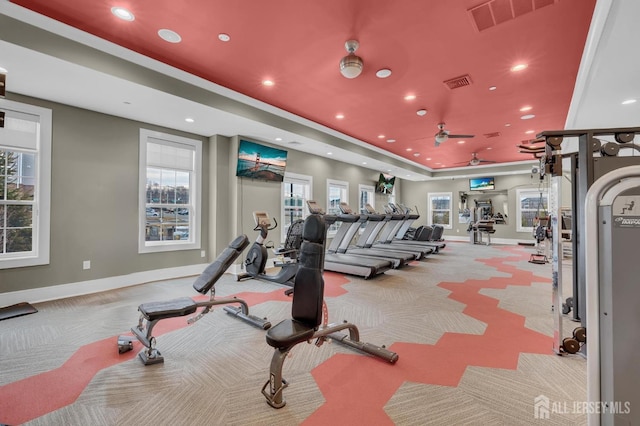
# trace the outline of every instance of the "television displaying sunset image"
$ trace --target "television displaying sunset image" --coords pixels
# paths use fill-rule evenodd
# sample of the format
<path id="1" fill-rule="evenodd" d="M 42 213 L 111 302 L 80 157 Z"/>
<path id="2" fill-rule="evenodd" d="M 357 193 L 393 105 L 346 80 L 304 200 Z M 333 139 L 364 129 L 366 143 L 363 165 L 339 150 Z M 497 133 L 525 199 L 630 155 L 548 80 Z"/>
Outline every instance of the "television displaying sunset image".
<path id="1" fill-rule="evenodd" d="M 238 159 L 236 172 L 236 176 L 268 181 L 283 182 L 287 158 L 287 151 L 243 140 L 241 140 L 239 145 L 238 154 Z"/>

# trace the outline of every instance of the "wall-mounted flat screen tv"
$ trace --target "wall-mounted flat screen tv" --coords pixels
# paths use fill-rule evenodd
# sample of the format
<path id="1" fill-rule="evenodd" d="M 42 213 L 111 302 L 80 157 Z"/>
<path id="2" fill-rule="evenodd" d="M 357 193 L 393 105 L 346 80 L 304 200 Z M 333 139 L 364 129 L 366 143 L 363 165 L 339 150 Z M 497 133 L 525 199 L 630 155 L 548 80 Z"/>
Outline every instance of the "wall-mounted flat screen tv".
<path id="1" fill-rule="evenodd" d="M 388 175 L 386 174 L 380 173 L 378 181 L 375 187 L 375 192 L 383 194 L 392 194 L 395 181 L 395 176 Z"/>
<path id="2" fill-rule="evenodd" d="M 287 151 L 262 145 L 244 140 L 240 140 L 238 152 L 238 159 L 236 172 L 236 176 L 268 181 L 283 182 L 287 158 Z"/>
<path id="3" fill-rule="evenodd" d="M 480 178 L 471 178 L 469 181 L 470 189 L 471 191 L 494 190 L 495 188 L 495 181 L 494 177 L 482 177 Z"/>

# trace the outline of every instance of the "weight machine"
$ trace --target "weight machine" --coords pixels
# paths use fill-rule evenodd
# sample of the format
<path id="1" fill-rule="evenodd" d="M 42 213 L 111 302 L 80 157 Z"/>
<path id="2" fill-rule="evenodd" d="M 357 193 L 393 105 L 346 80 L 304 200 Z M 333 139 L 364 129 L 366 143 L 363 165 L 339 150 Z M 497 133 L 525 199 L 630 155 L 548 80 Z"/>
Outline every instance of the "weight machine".
<path id="1" fill-rule="evenodd" d="M 589 426 L 618 424 L 635 425 L 640 424 L 640 394 L 639 390 L 640 372 L 637 363 L 637 357 L 640 350 L 638 303 L 639 296 L 638 279 L 640 268 L 635 250 L 640 240 L 640 213 L 633 208 L 640 201 L 640 166 L 628 166 L 605 174 L 594 183 L 587 193 L 585 209 L 593 213 L 587 220 L 584 238 L 586 249 L 586 306 L 589 341 L 587 348 L 587 393 L 589 403 L 598 406 L 601 410 L 589 413 L 588 422 Z"/>
<path id="2" fill-rule="evenodd" d="M 572 206 L 571 237 L 573 258 L 572 263 L 573 297 L 564 301 L 562 297 L 562 237 L 552 238 L 552 273 L 554 320 L 554 350 L 557 354 L 572 353 L 581 348 L 581 352 L 586 355 L 586 349 L 576 337 L 584 338 L 580 329 L 587 329 L 585 272 L 587 264 L 586 253 L 586 245 L 584 239 L 587 217 L 593 213 L 587 209 L 584 203 L 589 189 L 598 178 L 614 170 L 631 165 L 640 165 L 640 156 L 619 156 L 620 152 L 640 152 L 640 146 L 634 143 L 635 136 L 640 133 L 640 127 L 630 128 L 547 131 L 540 133 L 533 145 L 525 146 L 520 144 L 520 148 L 540 159 L 540 177 L 550 174 L 549 208 L 552 236 L 562 236 L 561 221 L 561 184 L 563 173 L 563 159 L 567 159 L 570 165 L 569 170 L 572 188 Z M 573 337 L 562 339 L 562 314 L 569 305 L 573 307 L 572 320 L 581 322 Z M 578 151 L 574 153 L 562 153 L 562 143 L 565 137 L 578 137 Z"/>

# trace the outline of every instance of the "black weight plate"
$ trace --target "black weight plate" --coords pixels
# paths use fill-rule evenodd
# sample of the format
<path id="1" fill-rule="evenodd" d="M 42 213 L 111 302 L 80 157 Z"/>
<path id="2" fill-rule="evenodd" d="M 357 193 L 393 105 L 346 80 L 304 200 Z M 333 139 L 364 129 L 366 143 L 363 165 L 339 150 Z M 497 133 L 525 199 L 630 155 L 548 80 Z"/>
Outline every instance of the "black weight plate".
<path id="1" fill-rule="evenodd" d="M 586 342 L 586 329 L 583 327 L 578 327 L 573 331 L 573 335 L 575 339 L 579 342 L 584 343 Z"/>
<path id="2" fill-rule="evenodd" d="M 602 146 L 601 151 L 602 154 L 608 156 L 615 156 L 618 154 L 620 147 L 618 144 L 612 142 L 608 142 Z"/>
<path id="3" fill-rule="evenodd" d="M 572 338 L 565 338 L 564 340 L 563 338 L 562 346 L 565 351 L 570 354 L 574 354 L 577 353 L 580 348 L 579 342 L 576 340 Z"/>
<path id="4" fill-rule="evenodd" d="M 617 142 L 622 143 L 627 143 L 633 141 L 635 134 L 633 133 L 615 133 L 614 137 Z"/>

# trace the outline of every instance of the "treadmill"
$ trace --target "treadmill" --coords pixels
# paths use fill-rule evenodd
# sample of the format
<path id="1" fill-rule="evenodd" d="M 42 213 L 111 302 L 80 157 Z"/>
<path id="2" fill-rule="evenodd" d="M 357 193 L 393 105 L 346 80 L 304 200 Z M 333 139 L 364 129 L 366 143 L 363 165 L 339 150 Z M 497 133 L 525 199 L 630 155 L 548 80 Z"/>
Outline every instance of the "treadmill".
<path id="1" fill-rule="evenodd" d="M 363 238 L 359 238 L 355 245 L 350 244 L 354 237 L 361 228 L 361 225 L 366 223 L 365 228 L 375 226 L 375 223 L 368 223 L 368 215 L 359 215 L 355 214 L 347 203 L 341 201 L 340 206 L 341 214 L 337 219 L 346 222 L 351 223 L 343 237 L 338 243 L 336 252 L 349 254 L 383 258 L 392 261 L 395 269 L 403 266 L 416 259 L 421 259 L 423 255 L 421 251 L 417 250 L 408 251 L 394 250 L 390 247 L 384 248 L 365 248 Z M 343 217 L 348 217 L 348 220 L 343 220 Z M 338 239 L 336 235 L 334 242 Z"/>
<path id="2" fill-rule="evenodd" d="M 365 279 L 376 276 L 392 268 L 391 261 L 380 258 L 358 256 L 347 254 L 336 253 L 333 242 L 326 251 L 324 258 L 324 269 L 330 271 L 363 277 Z M 326 214 L 318 204 L 314 201 L 308 199 L 307 204 L 310 214 L 320 214 L 324 216 L 327 227 L 333 223 L 339 221 L 338 216 Z M 345 229 L 341 232 L 346 233 L 346 228 L 342 225 L 339 230 Z M 341 238 L 337 233 L 336 238 Z"/>
<path id="3" fill-rule="evenodd" d="M 407 240 L 403 239 L 411 224 L 421 216 L 416 213 L 412 213 L 409 208 L 401 204 L 397 204 L 389 203 L 390 208 L 396 212 L 405 215 L 405 221 L 400 227 L 393 240 L 394 241 L 414 241 L 435 247 L 437 253 L 441 249 L 446 247 L 446 244 L 442 242 L 433 240 L 426 241 L 418 240 Z"/>
<path id="4" fill-rule="evenodd" d="M 365 246 L 382 247 L 389 247 L 394 249 L 409 250 L 419 250 L 423 252 L 425 257 L 432 253 L 437 252 L 438 248 L 431 243 L 424 241 L 393 239 L 406 219 L 404 214 L 395 213 L 389 208 L 387 208 L 383 224 L 377 231 L 368 236 Z M 365 207 L 367 211 L 375 214 L 375 209 L 368 203 Z"/>

